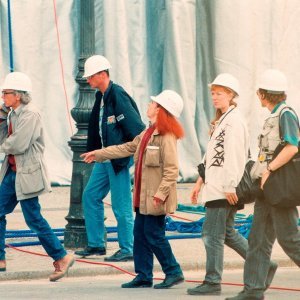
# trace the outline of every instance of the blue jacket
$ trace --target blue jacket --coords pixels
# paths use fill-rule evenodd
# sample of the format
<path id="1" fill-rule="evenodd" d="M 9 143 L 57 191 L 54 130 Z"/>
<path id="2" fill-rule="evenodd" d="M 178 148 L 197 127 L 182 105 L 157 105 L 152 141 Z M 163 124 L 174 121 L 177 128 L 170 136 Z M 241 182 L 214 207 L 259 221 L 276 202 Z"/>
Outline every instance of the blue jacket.
<path id="1" fill-rule="evenodd" d="M 116 84 L 111 81 L 108 88 L 104 94 L 104 109 L 102 121 L 102 133 L 103 145 L 102 145 L 99 133 L 99 123 L 100 105 L 102 94 L 100 91 L 96 92 L 96 99 L 90 117 L 88 129 L 87 146 L 87 151 L 91 151 L 109 146 L 122 144 L 132 140 L 144 130 L 145 126 L 141 119 L 141 117 L 135 102 L 126 92 L 122 87 Z M 129 164 L 130 158 L 115 159 L 111 160 L 115 173 L 117 173 Z"/>

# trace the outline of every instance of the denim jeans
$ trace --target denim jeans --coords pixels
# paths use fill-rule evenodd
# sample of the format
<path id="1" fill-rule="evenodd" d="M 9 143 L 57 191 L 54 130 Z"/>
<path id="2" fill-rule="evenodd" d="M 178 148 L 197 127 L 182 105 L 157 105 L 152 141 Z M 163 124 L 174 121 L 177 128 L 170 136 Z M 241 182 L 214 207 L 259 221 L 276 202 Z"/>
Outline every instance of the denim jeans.
<path id="1" fill-rule="evenodd" d="M 134 249 L 133 253 L 134 257 L 135 272 L 139 279 L 152 282 L 153 278 L 153 260 L 155 255 L 161 265 L 163 272 L 167 275 L 173 275 L 182 274 L 182 271 L 174 256 L 170 245 L 165 236 L 165 215 L 160 216 L 144 215 L 140 214 L 137 208 L 134 226 Z"/>
<path id="2" fill-rule="evenodd" d="M 91 247 L 104 247 L 105 243 L 104 206 L 103 201 L 110 190 L 111 193 L 111 202 L 113 212 L 117 221 L 118 241 L 122 253 L 132 253 L 133 249 L 133 216 L 130 175 L 128 168 L 124 168 L 116 175 L 110 162 L 106 162 L 104 163 L 95 163 L 91 175 L 83 193 L 83 207 L 85 219 L 85 223 L 88 240 L 88 245 Z"/>
<path id="3" fill-rule="evenodd" d="M 58 260 L 62 258 L 67 254 L 60 242 L 45 219 L 43 217 L 40 211 L 41 207 L 38 201 L 38 197 L 17 201 L 15 190 L 15 183 L 16 173 L 9 168 L 0 187 L 0 260 L 5 260 L 5 243 L 6 221 L 6 215 L 12 212 L 18 203 L 20 202 L 25 221 L 29 228 L 37 234 L 38 238 L 48 255 L 55 260 Z"/>
<path id="4" fill-rule="evenodd" d="M 207 207 L 205 219 L 203 226 L 203 241 L 205 245 L 206 253 L 206 270 L 205 281 L 212 283 L 220 283 L 222 279 L 224 256 L 224 244 L 236 251 L 239 255 L 245 259 L 248 246 L 247 240 L 234 229 L 234 219 L 237 209 L 236 207 L 229 207 L 213 208 Z"/>
<path id="5" fill-rule="evenodd" d="M 244 277 L 245 289 L 258 294 L 263 294 L 265 287 L 265 283 L 269 268 L 272 249 L 275 240 L 277 237 L 278 242 L 288 256 L 300 267 L 300 232 L 298 228 L 298 220 L 299 216 L 297 208 L 276 208 L 271 206 L 262 199 L 258 199 L 255 203 L 254 210 L 253 221 L 249 238 L 249 247 L 244 268 Z"/>

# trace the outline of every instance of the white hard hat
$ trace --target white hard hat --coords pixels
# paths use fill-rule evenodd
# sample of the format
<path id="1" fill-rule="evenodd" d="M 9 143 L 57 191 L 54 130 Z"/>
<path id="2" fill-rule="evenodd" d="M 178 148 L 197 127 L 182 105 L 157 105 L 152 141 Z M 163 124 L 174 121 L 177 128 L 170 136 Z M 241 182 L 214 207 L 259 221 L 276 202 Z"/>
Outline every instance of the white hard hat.
<path id="1" fill-rule="evenodd" d="M 93 55 L 86 60 L 84 66 L 84 75 L 81 77 L 86 78 L 95 74 L 101 71 L 107 70 L 111 68 L 110 62 L 103 56 L 99 55 Z"/>
<path id="2" fill-rule="evenodd" d="M 156 96 L 151 96 L 150 98 L 155 102 L 159 104 L 163 107 L 169 112 L 173 115 L 178 118 L 180 115 L 183 109 L 183 100 L 181 96 L 177 93 L 175 91 L 169 90 L 165 90 Z"/>
<path id="3" fill-rule="evenodd" d="M 31 92 L 32 90 L 32 84 L 30 79 L 26 74 L 19 72 L 11 72 L 6 76 L 3 84 L 1 87 L 2 90 L 6 90 L 9 89 L 21 91 Z"/>
<path id="4" fill-rule="evenodd" d="M 232 90 L 238 95 L 239 95 L 239 81 L 235 77 L 228 73 L 222 73 L 217 76 L 212 83 L 211 83 L 207 85 L 211 88 L 212 85 L 217 85 L 221 86 L 226 87 Z"/>
<path id="5" fill-rule="evenodd" d="M 258 87 L 259 88 L 272 92 L 272 91 L 277 92 L 283 92 L 287 90 L 288 84 L 286 76 L 281 71 L 274 69 L 269 69 L 265 71 L 264 71 L 260 77 Z"/>

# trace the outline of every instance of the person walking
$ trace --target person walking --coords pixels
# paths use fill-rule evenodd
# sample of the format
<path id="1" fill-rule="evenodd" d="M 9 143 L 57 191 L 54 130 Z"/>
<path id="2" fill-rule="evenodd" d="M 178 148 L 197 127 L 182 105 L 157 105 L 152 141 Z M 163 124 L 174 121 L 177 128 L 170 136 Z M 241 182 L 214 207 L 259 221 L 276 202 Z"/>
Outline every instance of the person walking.
<path id="1" fill-rule="evenodd" d="M 234 229 L 234 220 L 237 210 L 243 208 L 243 205 L 239 204 L 236 189 L 243 175 L 246 163 L 249 156 L 249 138 L 246 123 L 237 107 L 235 100 L 239 93 L 239 82 L 235 77 L 227 73 L 222 73 L 217 76 L 213 82 L 209 84 L 213 105 L 216 110 L 216 114 L 215 119 L 211 122 L 212 127 L 206 153 L 204 157 L 205 175 L 199 177 L 192 191 L 191 196 L 192 203 L 196 204 L 200 190 L 203 184 L 202 196 L 202 200 L 205 201 L 206 212 L 205 219 L 203 226 L 202 236 L 206 251 L 206 271 L 205 278 L 202 284 L 187 290 L 188 295 L 217 295 L 221 293 L 221 287 L 224 259 L 224 244 L 236 251 L 245 260 L 248 247 L 248 241 Z"/>
<path id="2" fill-rule="evenodd" d="M 93 255 L 105 255 L 106 251 L 105 242 L 104 209 L 103 199 L 111 192 L 111 202 L 113 212 L 117 221 L 118 242 L 120 249 L 110 257 L 105 257 L 104 261 L 111 261 L 115 262 L 133 260 L 133 215 L 131 191 L 131 182 L 129 170 L 132 163 L 130 157 L 108 160 L 100 163 L 96 162 L 82 196 L 83 206 L 88 243 L 86 249 L 74 251 L 76 255 L 87 257 Z M 93 89 L 97 89 L 95 96 L 95 102 L 91 114 L 88 128 L 87 147 L 87 151 L 91 151 L 97 149 L 120 144 L 130 141 L 139 134 L 140 134 L 145 127 L 142 121 L 136 104 L 123 88 L 110 80 L 109 70 L 111 66 L 109 62 L 104 56 L 99 55 L 95 55 L 88 58 L 85 63 L 83 77 Z"/>
<path id="3" fill-rule="evenodd" d="M 244 268 L 244 288 L 237 296 L 225 298 L 229 300 L 259 300 L 264 299 L 264 293 L 267 287 L 266 282 L 272 249 L 276 237 L 279 244 L 290 258 L 300 267 L 300 232 L 298 226 L 299 213 L 297 207 L 285 208 L 271 206 L 265 199 L 263 194 L 255 201 L 253 221 L 249 238 L 249 247 Z M 286 93 L 288 84 L 286 76 L 281 71 L 274 69 L 268 69 L 261 75 L 258 87 L 257 94 L 262 107 L 266 108 L 270 111 L 270 115 L 266 118 L 262 132 L 259 137 L 259 153 L 257 162 L 253 168 L 252 173 L 252 178 L 260 180 L 262 190 L 270 174 L 289 162 L 298 151 L 299 143 L 299 125 L 298 118 L 294 112 L 288 109 L 285 101 L 287 97 Z M 285 145 L 276 158 L 272 160 L 273 155 L 276 148 L 282 141 Z M 283 141 L 281 139 L 279 127 L 281 129 Z"/>
<path id="4" fill-rule="evenodd" d="M 88 163 L 122 157 L 127 157 L 134 154 L 135 168 L 134 199 L 134 207 L 136 214 L 134 226 L 134 263 L 137 276 L 131 281 L 122 285 L 122 288 L 140 288 L 153 287 L 153 259 L 155 254 L 165 274 L 165 279 L 161 283 L 154 285 L 154 289 L 164 289 L 169 288 L 184 281 L 184 277 L 180 266 L 174 256 L 170 245 L 165 236 L 165 218 L 166 214 L 175 212 L 177 204 L 176 182 L 178 175 L 177 140 L 183 137 L 183 129 L 177 120 L 183 108 L 183 100 L 177 93 L 171 90 L 165 90 L 156 96 L 152 96 L 148 107 L 147 114 L 151 124 L 149 128 L 143 132 L 132 141 L 121 145 L 113 146 L 83 154 L 84 161 Z"/>
<path id="5" fill-rule="evenodd" d="M 55 281 L 63 277 L 74 263 L 74 259 L 73 255 L 67 253 L 45 219 L 41 214 L 41 209 L 38 196 L 43 193 L 49 192 L 51 188 L 44 159 L 44 150 L 45 146 L 43 129 L 40 112 L 31 102 L 31 96 L 32 84 L 30 79 L 26 74 L 19 72 L 12 72 L 6 76 L 2 89 L 2 98 L 4 102 L 0 109 L 0 152 L 5 154 L 0 173 L 0 271 L 6 271 L 5 247 L 6 215 L 12 213 L 17 204 L 20 203 L 25 221 L 29 228 L 37 234 L 39 240 L 47 253 L 54 261 L 55 270 L 49 277 L 50 281 Z"/>

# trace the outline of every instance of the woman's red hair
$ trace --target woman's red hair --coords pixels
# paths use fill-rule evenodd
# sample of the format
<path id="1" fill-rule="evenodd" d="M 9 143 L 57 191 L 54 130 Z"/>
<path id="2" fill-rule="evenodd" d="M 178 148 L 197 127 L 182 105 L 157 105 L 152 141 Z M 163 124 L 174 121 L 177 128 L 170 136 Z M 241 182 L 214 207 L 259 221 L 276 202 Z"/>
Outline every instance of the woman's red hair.
<path id="1" fill-rule="evenodd" d="M 174 134 L 178 140 L 184 136 L 184 132 L 183 128 L 179 122 L 177 121 L 175 117 L 163 108 L 164 107 L 159 106 L 160 108 L 157 116 L 156 123 L 156 128 L 161 135 L 164 135 L 168 133 Z"/>

